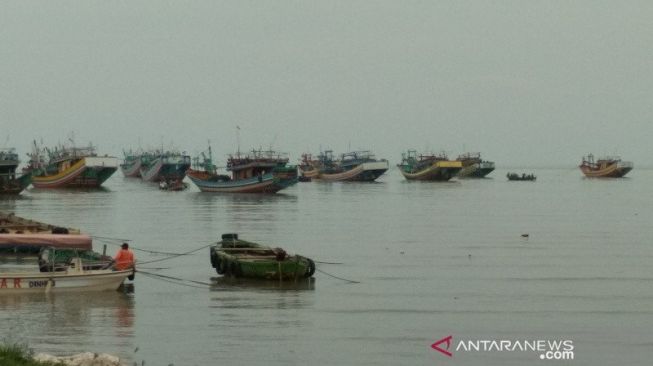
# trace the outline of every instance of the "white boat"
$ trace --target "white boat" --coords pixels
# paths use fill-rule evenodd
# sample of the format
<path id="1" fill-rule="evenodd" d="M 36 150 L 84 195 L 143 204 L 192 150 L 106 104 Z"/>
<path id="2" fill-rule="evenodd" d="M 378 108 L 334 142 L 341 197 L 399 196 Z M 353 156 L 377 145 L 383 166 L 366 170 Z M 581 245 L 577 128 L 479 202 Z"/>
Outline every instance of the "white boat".
<path id="1" fill-rule="evenodd" d="M 0 295 L 21 294 L 27 293 L 50 292 L 99 291 L 117 290 L 127 277 L 134 274 L 134 269 L 115 271 L 110 269 L 100 270 L 84 270 L 81 259 L 75 257 L 65 271 L 49 272 L 20 272 L 6 273 L 0 272 Z"/>

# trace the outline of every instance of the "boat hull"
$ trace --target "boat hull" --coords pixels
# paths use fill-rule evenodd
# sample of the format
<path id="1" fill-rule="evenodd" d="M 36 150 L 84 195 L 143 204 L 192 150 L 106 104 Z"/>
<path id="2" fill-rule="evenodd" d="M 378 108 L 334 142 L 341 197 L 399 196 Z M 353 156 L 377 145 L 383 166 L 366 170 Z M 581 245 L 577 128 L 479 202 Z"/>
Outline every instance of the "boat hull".
<path id="1" fill-rule="evenodd" d="M 216 247 L 211 247 L 211 263 L 218 273 L 228 276 L 239 278 L 245 278 L 263 280 L 296 280 L 311 277 L 315 271 L 315 264 L 311 259 L 298 255 L 286 256 L 282 259 L 278 259 L 273 255 L 256 255 L 257 250 L 269 251 L 269 248 L 252 248 L 243 252 L 236 254 L 227 249 Z"/>
<path id="2" fill-rule="evenodd" d="M 97 291 L 102 291 L 117 290 L 127 277 L 135 273 L 131 269 L 122 271 L 102 270 L 71 272 L 6 273 L 0 273 L 0 295 L 8 295 L 30 293 L 38 293 L 51 292 L 55 293 L 66 292 Z"/>
<path id="3" fill-rule="evenodd" d="M 437 161 L 430 166 L 424 169 L 414 172 L 407 172 L 404 167 L 400 165 L 398 167 L 403 176 L 408 180 L 438 181 L 448 181 L 457 175 L 462 169 L 462 164 L 458 161 Z"/>
<path id="4" fill-rule="evenodd" d="M 620 178 L 625 176 L 629 172 L 634 168 L 631 166 L 621 167 L 616 164 L 612 164 L 603 169 L 590 169 L 589 167 L 583 166 L 580 167 L 581 170 L 586 177 L 593 178 Z"/>
<path id="5" fill-rule="evenodd" d="M 19 194 L 26 188 L 30 185 L 32 181 L 32 177 L 30 173 L 26 173 L 17 178 L 5 181 L 0 181 L 0 195 L 14 195 Z"/>
<path id="6" fill-rule="evenodd" d="M 333 174 L 321 172 L 316 176 L 312 177 L 313 179 L 327 181 L 350 181 L 369 182 L 374 181 L 388 170 L 389 166 L 388 161 L 379 161 L 375 162 L 363 163 L 343 172 L 333 173 Z"/>
<path id="7" fill-rule="evenodd" d="M 216 175 L 211 175 L 205 172 L 190 170 L 187 173 L 190 180 L 203 192 L 238 193 L 275 193 L 281 190 L 289 187 L 297 183 L 297 174 L 287 173 L 283 174 L 271 172 L 258 177 L 239 180 L 231 180 L 225 181 L 215 180 Z"/>
<path id="8" fill-rule="evenodd" d="M 458 178 L 483 178 L 496 169 L 495 168 L 493 163 L 483 163 L 474 163 L 470 165 L 463 167 L 457 175 Z"/>
<path id="9" fill-rule="evenodd" d="M 47 247 L 71 249 L 92 250 L 92 237 L 82 234 L 62 234 L 26 233 L 20 234 L 10 233 L 8 234 L 0 234 L 0 255 L 31 254 L 38 254 L 41 248 Z"/>
<path id="10" fill-rule="evenodd" d="M 125 163 L 121 164 L 120 168 L 122 172 L 125 177 L 133 177 L 137 178 L 141 176 L 141 163 L 140 159 L 136 159 L 136 160 L 129 164 Z"/>
<path id="11" fill-rule="evenodd" d="M 159 158 L 154 161 L 149 167 L 141 166 L 140 169 L 140 175 L 144 181 L 157 182 L 173 180 L 183 180 L 186 174 L 186 172 L 190 167 L 190 162 L 183 161 L 173 162 L 165 162 Z"/>
<path id="12" fill-rule="evenodd" d="M 92 188 L 99 187 L 117 170 L 118 164 L 117 158 L 109 157 L 86 157 L 81 159 L 67 169 L 54 175 L 32 176 L 32 184 L 37 188 Z"/>

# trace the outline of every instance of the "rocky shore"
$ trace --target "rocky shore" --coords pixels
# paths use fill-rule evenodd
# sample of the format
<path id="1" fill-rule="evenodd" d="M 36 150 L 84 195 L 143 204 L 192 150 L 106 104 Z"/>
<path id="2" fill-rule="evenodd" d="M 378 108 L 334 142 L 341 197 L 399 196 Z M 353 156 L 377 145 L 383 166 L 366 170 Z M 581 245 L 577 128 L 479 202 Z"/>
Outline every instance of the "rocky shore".
<path id="1" fill-rule="evenodd" d="M 41 353 L 36 354 L 33 358 L 36 361 L 43 362 L 60 363 L 67 366 L 126 366 L 118 357 L 107 354 L 100 354 L 88 352 L 70 356 L 58 357 L 47 354 Z"/>

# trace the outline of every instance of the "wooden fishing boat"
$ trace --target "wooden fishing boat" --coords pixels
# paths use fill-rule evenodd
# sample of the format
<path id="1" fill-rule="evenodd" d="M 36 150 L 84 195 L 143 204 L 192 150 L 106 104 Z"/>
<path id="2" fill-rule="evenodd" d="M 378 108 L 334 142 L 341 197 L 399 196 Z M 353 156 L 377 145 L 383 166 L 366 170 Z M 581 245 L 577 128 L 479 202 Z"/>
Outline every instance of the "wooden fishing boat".
<path id="1" fill-rule="evenodd" d="M 93 146 L 83 148 L 59 146 L 52 149 L 42 149 L 37 146 L 35 141 L 33 152 L 29 154 L 31 159 L 26 170 L 32 174 L 32 184 L 37 188 L 82 188 L 99 187 L 118 169 L 118 159 L 114 157 L 97 155 Z M 43 152 L 48 154 L 48 162 L 43 157 Z"/>
<path id="2" fill-rule="evenodd" d="M 623 161 L 618 157 L 609 157 L 601 158 L 595 161 L 593 154 L 589 154 L 587 157 L 583 157 L 581 165 L 579 167 L 585 176 L 592 178 L 596 177 L 601 178 L 619 178 L 624 176 L 634 168 L 633 163 L 628 161 Z"/>
<path id="3" fill-rule="evenodd" d="M 0 149 L 0 194 L 18 194 L 24 190 L 31 182 L 31 174 L 29 173 L 23 174 L 19 176 L 16 175 L 16 170 L 20 162 L 18 155 L 12 147 L 8 149 Z"/>
<path id="4" fill-rule="evenodd" d="M 319 162 L 313 158 L 311 154 L 304 153 L 301 158 L 298 166 L 298 170 L 300 175 L 299 180 L 301 182 L 310 182 L 313 178 L 317 178 L 319 174 L 319 171 L 317 167 Z"/>
<path id="5" fill-rule="evenodd" d="M 315 271 L 315 262 L 309 258 L 298 255 L 290 255 L 280 248 L 273 248 L 246 241 L 239 239 L 237 234 L 223 234 L 220 242 L 210 248 L 210 254 L 211 264 L 218 274 L 236 277 L 271 280 L 293 280 L 312 277 Z"/>
<path id="6" fill-rule="evenodd" d="M 325 181 L 362 181 L 369 182 L 374 181 L 388 170 L 389 164 L 387 160 L 383 159 L 376 159 L 374 155 L 369 151 L 354 151 L 343 154 L 341 154 L 339 159 L 334 159 L 332 150 L 327 150 L 317 156 L 319 157 L 314 161 L 314 167 L 319 172 L 310 178 Z"/>
<path id="7" fill-rule="evenodd" d="M 144 181 L 157 182 L 175 180 L 182 181 L 191 165 L 191 159 L 189 155 L 175 151 L 155 151 L 142 154 L 141 159 L 140 175 Z"/>
<path id="8" fill-rule="evenodd" d="M 243 155 L 239 153 L 229 156 L 226 169 L 231 172 L 232 176 L 217 174 L 217 168 L 213 163 L 211 148 L 209 147 L 208 154 L 202 153 L 202 162 L 198 157 L 194 159 L 193 169 L 188 170 L 187 175 L 196 186 L 203 192 L 242 193 L 275 193 L 296 184 L 298 180 L 297 167 L 293 165 L 287 165 L 288 159 L 285 155 L 272 151 L 253 150 L 248 154 Z"/>
<path id="9" fill-rule="evenodd" d="M 135 153 L 130 150 L 129 152 L 123 150 L 124 159 L 122 164 L 120 164 L 120 168 L 122 172 L 125 177 L 141 177 L 140 167 L 141 169 L 141 157 L 142 153 L 137 152 Z"/>
<path id="10" fill-rule="evenodd" d="M 402 154 L 402 162 L 397 165 L 403 176 L 408 180 L 446 181 L 448 181 L 459 173 L 463 167 L 461 161 L 453 161 L 449 160 L 446 154 L 442 153 L 438 155 L 432 154 L 417 154 L 416 150 L 410 150 Z"/>
<path id="11" fill-rule="evenodd" d="M 509 181 L 535 181 L 537 177 L 533 174 L 528 174 L 522 173 L 521 175 L 516 173 L 515 173 L 510 172 L 506 175 Z"/>
<path id="12" fill-rule="evenodd" d="M 85 234 L 81 234 L 78 229 L 60 227 L 16 216 L 11 213 L 0 213 L 0 255 L 23 256 L 35 256 L 45 247 L 52 247 L 60 249 L 69 249 L 74 248 L 80 250 L 92 250 L 92 240 L 90 236 Z"/>
<path id="13" fill-rule="evenodd" d="M 74 258 L 64 270 L 48 272 L 16 272 L 10 273 L 0 272 L 0 295 L 8 295 L 28 293 L 49 292 L 55 293 L 64 292 L 87 291 L 98 291 L 117 290 L 119 286 L 123 283 L 125 279 L 134 274 L 134 269 L 115 271 L 110 269 L 92 270 L 85 270 L 81 258 Z"/>
<path id="14" fill-rule="evenodd" d="M 481 154 L 477 152 L 475 153 L 467 153 L 459 155 L 456 160 L 460 161 L 462 164 L 462 169 L 458 172 L 457 177 L 460 178 L 482 178 L 486 176 L 494 170 L 495 166 L 494 162 L 486 161 L 481 159 Z"/>

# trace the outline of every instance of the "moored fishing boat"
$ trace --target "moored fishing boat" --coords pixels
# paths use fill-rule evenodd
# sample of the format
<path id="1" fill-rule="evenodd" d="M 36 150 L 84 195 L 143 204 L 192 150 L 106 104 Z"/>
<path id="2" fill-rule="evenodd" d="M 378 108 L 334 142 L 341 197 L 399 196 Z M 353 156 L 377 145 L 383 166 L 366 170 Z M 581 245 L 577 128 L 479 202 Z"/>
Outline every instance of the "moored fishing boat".
<path id="1" fill-rule="evenodd" d="M 40 222 L 19 217 L 13 214 L 0 213 L 0 255 L 9 255 L 13 256 L 18 255 L 36 256 L 44 247 L 51 247 L 59 249 L 67 249 L 92 250 L 92 239 L 89 235 L 83 234 L 77 229 L 54 226 Z"/>
<path id="2" fill-rule="evenodd" d="M 618 157 L 610 157 L 600 158 L 595 161 L 593 153 L 588 155 L 589 156 L 583 157 L 581 165 L 579 167 L 585 176 L 592 178 L 596 177 L 615 178 L 619 178 L 624 176 L 634 168 L 633 163 L 628 161 L 623 161 Z"/>
<path id="3" fill-rule="evenodd" d="M 210 248 L 210 260 L 217 273 L 236 277 L 272 280 L 293 280 L 311 277 L 315 271 L 315 262 L 309 258 L 298 255 L 290 255 L 280 248 L 273 248 L 246 241 L 239 239 L 237 234 L 223 234 L 220 242 Z"/>
<path id="4" fill-rule="evenodd" d="M 114 157 L 97 155 L 93 146 L 83 148 L 59 146 L 52 149 L 40 149 L 35 142 L 33 151 L 30 155 L 31 158 L 27 169 L 32 175 L 32 184 L 37 188 L 82 188 L 99 187 L 118 169 L 118 159 Z M 43 157 L 43 152 L 48 154 L 48 162 Z"/>
<path id="5" fill-rule="evenodd" d="M 175 151 L 155 151 L 142 154 L 141 159 L 140 175 L 144 181 L 156 182 L 176 180 L 182 181 L 191 165 L 191 159 L 189 155 Z"/>
<path id="6" fill-rule="evenodd" d="M 452 161 L 443 153 L 439 155 L 431 154 L 417 154 L 416 150 L 410 150 L 402 154 L 402 162 L 397 165 L 403 176 L 408 180 L 446 181 L 450 180 L 460 172 L 463 166 L 461 161 Z"/>
<path id="7" fill-rule="evenodd" d="M 31 174 L 29 173 L 23 174 L 19 176 L 16 175 L 16 170 L 20 162 L 18 155 L 12 147 L 8 149 L 0 149 L 0 194 L 18 194 L 24 190 L 31 182 Z"/>
<path id="8" fill-rule="evenodd" d="M 328 181 L 363 181 L 370 182 L 375 180 L 387 171 L 389 167 L 388 161 L 384 159 L 376 159 L 374 155 L 369 151 L 354 151 L 343 154 L 341 154 L 339 159 L 334 159 L 332 149 L 319 154 L 317 159 L 313 163 L 318 172 L 315 176 L 311 176 L 314 179 Z"/>
<path id="9" fill-rule="evenodd" d="M 317 168 L 317 160 L 314 160 L 311 154 L 305 153 L 301 155 L 302 157 L 298 166 L 300 176 L 299 181 L 302 182 L 311 182 L 312 178 L 316 178 L 319 174 L 319 170 Z"/>
<path id="10" fill-rule="evenodd" d="M 462 169 L 458 172 L 457 177 L 460 178 L 482 178 L 486 176 L 494 170 L 495 166 L 494 162 L 482 160 L 480 153 L 466 153 L 458 156 L 456 160 L 460 161 L 462 164 Z"/>
<path id="11" fill-rule="evenodd" d="M 189 178 L 202 192 L 247 193 L 274 193 L 296 184 L 298 180 L 297 167 L 293 165 L 287 165 L 289 159 L 283 154 L 272 151 L 253 150 L 248 154 L 243 155 L 239 153 L 229 156 L 226 169 L 231 172 L 231 176 L 218 174 L 217 168 L 213 163 L 212 154 L 209 146 L 208 155 L 202 152 L 202 161 L 200 162 L 199 157 L 195 158 L 193 169 L 188 170 L 187 174 Z"/>
<path id="12" fill-rule="evenodd" d="M 522 173 L 521 175 L 516 173 L 512 173 L 510 171 L 507 175 L 508 180 L 513 181 L 535 181 L 537 177 L 533 174 L 528 174 Z"/>
<path id="13" fill-rule="evenodd" d="M 120 164 L 120 168 L 122 172 L 125 177 L 140 177 L 141 175 L 140 171 L 141 165 L 141 157 L 142 153 L 134 152 L 130 150 L 129 152 L 123 151 L 124 158 L 122 164 Z"/>

